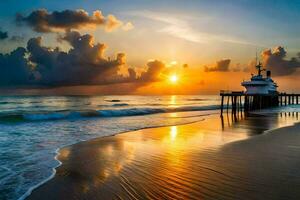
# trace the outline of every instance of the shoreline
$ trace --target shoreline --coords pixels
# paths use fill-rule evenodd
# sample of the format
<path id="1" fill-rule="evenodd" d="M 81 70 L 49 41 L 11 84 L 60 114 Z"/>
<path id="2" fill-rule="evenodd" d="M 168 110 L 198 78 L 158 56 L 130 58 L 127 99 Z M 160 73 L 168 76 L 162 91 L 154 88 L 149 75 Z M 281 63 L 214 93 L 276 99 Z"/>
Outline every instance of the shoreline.
<path id="1" fill-rule="evenodd" d="M 34 186 L 30 187 L 27 192 L 22 195 L 22 196 L 17 199 L 19 200 L 23 200 L 30 196 L 33 191 L 46 183 L 55 177 L 56 173 L 56 169 L 62 165 L 63 163 L 58 159 L 59 155 L 59 151 L 63 148 L 64 148 L 65 147 L 59 148 L 58 147 L 55 151 L 56 155 L 55 154 L 54 160 L 58 162 L 58 165 L 56 167 L 52 168 L 52 172 L 50 176 Z"/>
<path id="2" fill-rule="evenodd" d="M 132 131 L 116 134 L 112 136 L 108 136 L 104 137 L 96 138 L 89 140 L 80 142 L 60 149 L 60 153 L 62 153 L 65 149 L 71 148 L 75 146 L 77 147 L 79 146 L 83 146 L 86 144 L 100 141 L 101 144 L 101 140 L 105 140 L 108 138 L 112 138 L 120 136 L 120 135 L 129 134 L 129 135 L 135 132 L 136 132 L 146 131 L 143 129 L 141 130 Z M 57 173 L 55 173 L 52 178 L 51 178 L 47 181 L 46 181 L 32 190 L 30 195 L 23 198 L 26 199 L 32 199 L 32 194 L 34 193 L 38 193 L 39 189 L 39 188 L 47 186 L 47 183 L 51 182 L 53 180 L 58 176 Z M 60 168 L 64 166 L 64 161 L 60 161 L 60 159 L 58 159 L 62 164 L 55 168 L 55 170 L 59 170 Z M 166 127 L 157 127 L 153 128 L 145 128 L 148 129 L 155 129 L 168 128 Z M 276 130 L 281 128 L 274 128 L 276 129 L 267 130 L 264 132 L 268 132 Z M 193 122 L 187 124 L 189 125 L 194 124 L 201 123 L 201 121 L 199 122 Z M 177 127 L 182 126 L 186 126 L 184 125 L 180 125 Z M 60 154 L 57 156 L 58 157 L 60 157 Z M 209 117 L 206 119 L 209 120 Z M 251 138 L 255 138 L 257 137 L 253 137 Z M 296 125 L 297 124 L 293 125 L 296 126 Z M 138 136 L 133 136 L 136 137 Z M 285 126 L 284 128 L 286 128 Z M 135 133 L 137 134 L 139 133 Z"/>
<path id="3" fill-rule="evenodd" d="M 52 167 L 52 172 L 50 176 L 46 178 L 39 183 L 35 185 L 28 189 L 29 190 L 17 199 L 19 200 L 24 200 L 28 198 L 34 190 L 38 189 L 41 186 L 45 184 L 49 181 L 55 177 L 58 166 L 59 167 L 63 164 L 58 158 L 60 154 L 60 151 L 65 148 L 82 143 L 88 142 L 92 140 L 95 140 L 108 137 L 113 137 L 120 134 L 123 134 L 136 131 L 149 129 L 167 127 L 171 127 L 168 125 L 161 125 L 163 126 L 146 127 L 144 128 L 127 131 L 117 133 L 111 134 L 113 135 L 101 136 L 97 136 L 97 137 L 86 140 L 84 140 L 70 144 L 60 147 L 55 150 L 55 155 L 54 160 L 58 162 L 58 165 L 53 168 Z M 177 126 L 186 125 L 195 123 L 203 121 L 205 121 L 205 118 L 196 121 L 188 122 L 180 124 L 174 125 Z M 206 117 L 212 115 L 217 115 L 214 113 L 210 113 L 212 114 L 203 114 L 195 116 L 192 117 Z M 186 117 L 182 117 L 180 118 L 184 118 Z"/>

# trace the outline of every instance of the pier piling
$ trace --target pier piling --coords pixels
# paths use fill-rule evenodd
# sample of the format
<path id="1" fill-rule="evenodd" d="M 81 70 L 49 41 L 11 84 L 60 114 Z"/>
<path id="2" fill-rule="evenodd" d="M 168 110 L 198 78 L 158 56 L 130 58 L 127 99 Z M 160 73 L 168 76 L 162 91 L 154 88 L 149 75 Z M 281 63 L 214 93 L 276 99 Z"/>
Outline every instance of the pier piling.
<path id="1" fill-rule="evenodd" d="M 299 104 L 299 98 L 300 94 L 294 94 L 280 93 L 264 95 L 253 95 L 245 94 L 244 92 L 240 91 L 224 91 L 224 90 L 220 92 L 221 100 L 221 116 L 223 115 L 224 107 L 224 101 L 226 101 L 227 102 L 226 107 L 227 113 L 230 108 L 231 108 L 231 113 L 235 115 L 240 112 L 244 111 L 246 113 L 250 111 L 262 109 L 272 107 L 283 106 L 283 105 L 287 106 L 288 105 Z M 231 100 L 231 104 L 230 106 L 230 102 Z"/>

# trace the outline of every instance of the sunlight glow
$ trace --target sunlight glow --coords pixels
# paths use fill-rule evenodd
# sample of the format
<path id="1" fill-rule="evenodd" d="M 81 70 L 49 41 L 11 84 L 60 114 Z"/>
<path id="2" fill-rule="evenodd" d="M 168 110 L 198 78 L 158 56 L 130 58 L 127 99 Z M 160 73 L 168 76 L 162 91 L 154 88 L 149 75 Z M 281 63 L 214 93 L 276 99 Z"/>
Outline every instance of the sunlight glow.
<path id="1" fill-rule="evenodd" d="M 175 73 L 173 76 L 172 74 L 169 78 L 169 79 L 172 83 L 176 83 L 178 81 L 178 77 Z"/>
<path id="2" fill-rule="evenodd" d="M 170 62 L 170 65 L 177 65 L 178 64 L 177 61 L 174 61 Z"/>

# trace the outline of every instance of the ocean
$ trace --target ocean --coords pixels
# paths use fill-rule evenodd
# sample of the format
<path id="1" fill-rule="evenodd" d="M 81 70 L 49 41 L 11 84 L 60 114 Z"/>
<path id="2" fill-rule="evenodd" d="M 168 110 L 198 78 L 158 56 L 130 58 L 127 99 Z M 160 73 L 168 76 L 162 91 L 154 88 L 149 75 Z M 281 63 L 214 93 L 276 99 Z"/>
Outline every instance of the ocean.
<path id="1" fill-rule="evenodd" d="M 6 199 L 24 199 L 30 192 L 34 188 L 48 180 L 55 174 L 55 168 L 61 164 L 56 158 L 58 150 L 63 147 L 69 145 L 94 138 L 112 135 L 128 131 L 153 127 L 170 126 L 190 123 L 202 120 L 209 114 L 218 113 L 219 105 L 220 101 L 219 96 L 210 95 L 190 96 L 183 96 L 178 95 L 174 96 L 4 96 L 0 97 L 0 197 Z"/>
<path id="2" fill-rule="evenodd" d="M 186 95 L 175 95 L 171 96 L 0 96 L 0 199 L 23 199 L 29 195 L 33 189 L 51 179 L 55 173 L 55 168 L 61 164 L 56 157 L 60 148 L 83 141 L 89 140 L 95 138 L 113 135 L 124 132 L 155 127 L 172 126 L 186 124 L 205 120 L 208 116 L 219 113 L 220 98 L 216 95 L 198 95 L 194 96 Z M 281 113 L 281 117 L 275 120 L 277 127 L 289 125 L 294 122 L 284 116 L 293 115 L 300 112 L 300 105 L 290 105 L 290 106 L 258 111 L 257 113 L 264 115 Z M 245 132 L 245 128 L 250 126 L 241 124 L 231 127 Z M 265 129 L 274 128 L 274 126 L 263 124 L 254 124 L 254 128 L 260 126 Z M 298 121 L 298 114 L 294 117 L 294 121 Z M 232 122 L 224 121 L 229 124 Z M 232 137 L 227 133 L 228 137 Z"/>

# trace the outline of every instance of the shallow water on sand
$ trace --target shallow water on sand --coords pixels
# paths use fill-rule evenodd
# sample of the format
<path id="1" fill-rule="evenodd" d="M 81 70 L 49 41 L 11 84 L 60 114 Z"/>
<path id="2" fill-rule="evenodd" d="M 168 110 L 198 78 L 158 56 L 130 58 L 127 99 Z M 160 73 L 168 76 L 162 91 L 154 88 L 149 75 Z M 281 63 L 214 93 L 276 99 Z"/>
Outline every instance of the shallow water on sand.
<path id="1" fill-rule="evenodd" d="M 287 178 L 292 178 L 290 184 L 296 187 L 300 185 L 299 173 L 289 173 L 289 170 L 294 170 L 298 161 L 295 156 L 300 153 L 300 140 L 300 134 L 294 134 L 295 137 L 285 140 L 281 133 L 262 134 L 265 130 L 289 125 L 298 120 L 296 113 L 288 115 L 254 116 L 232 118 L 231 115 L 225 116 L 222 121 L 218 115 L 211 115 L 203 121 L 186 125 L 147 129 L 89 141 L 66 147 L 60 151 L 59 159 L 64 163 L 58 169 L 56 177 L 33 192 L 29 199 L 73 199 L 77 198 L 86 199 L 196 199 L 279 199 L 285 195 L 290 198 L 296 195 L 300 196 L 293 188 L 286 186 L 278 187 L 284 180 L 287 184 Z M 288 144 L 299 148 L 284 148 Z M 287 139 L 292 135 L 286 135 Z M 254 139 L 245 139 L 250 137 Z"/>
<path id="2" fill-rule="evenodd" d="M 151 127 L 183 124 L 203 120 L 208 113 L 217 112 L 219 96 L 25 96 L 16 96 L 12 97 L 3 95 L 0 99 L 0 199 L 17 199 L 26 193 L 29 189 L 38 184 L 53 174 L 53 168 L 58 166 L 59 162 L 54 159 L 57 149 L 67 145 L 97 137 L 101 137 L 116 134 L 121 132 Z"/>

